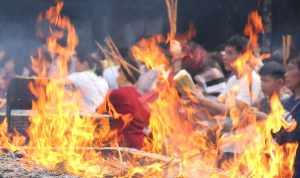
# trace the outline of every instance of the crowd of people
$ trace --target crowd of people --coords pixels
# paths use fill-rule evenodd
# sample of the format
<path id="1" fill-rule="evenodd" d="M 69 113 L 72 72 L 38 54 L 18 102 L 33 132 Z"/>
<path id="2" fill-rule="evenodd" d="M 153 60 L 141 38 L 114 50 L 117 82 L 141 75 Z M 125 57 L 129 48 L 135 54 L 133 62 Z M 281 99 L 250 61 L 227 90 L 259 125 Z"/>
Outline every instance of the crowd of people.
<path id="1" fill-rule="evenodd" d="M 174 51 L 161 47 L 164 52 L 171 58 L 172 71 L 169 75 L 174 75 L 181 70 L 185 70 L 191 77 L 196 87 L 191 92 L 193 96 L 197 98 L 197 105 L 206 109 L 212 116 L 223 115 L 228 115 L 233 99 L 235 104 L 239 107 L 249 106 L 256 109 L 256 115 L 258 119 L 265 119 L 270 112 L 270 99 L 273 94 L 278 94 L 287 113 L 287 120 L 295 119 L 300 124 L 300 53 L 291 54 L 287 63 L 283 64 L 283 56 L 272 54 L 269 59 L 254 64 L 250 62 L 245 63 L 243 67 L 243 73 L 241 74 L 234 65 L 237 59 L 241 57 L 247 48 L 248 39 L 242 36 L 237 35 L 230 38 L 219 51 L 209 52 L 200 45 L 193 42 L 188 42 L 180 45 L 180 51 Z M 127 65 L 116 64 L 107 59 L 100 59 L 99 54 L 89 54 L 82 50 L 77 50 L 77 53 L 70 65 L 70 73 L 66 79 L 72 86 L 80 91 L 81 96 L 80 108 L 83 113 L 89 113 L 104 112 L 109 114 L 113 117 L 118 117 L 119 114 L 124 115 L 130 114 L 132 118 L 128 121 L 117 119 L 111 120 L 110 123 L 112 129 L 118 130 L 120 145 L 139 149 L 143 147 L 144 137 L 152 133 L 148 128 L 151 112 L 148 104 L 154 101 L 159 94 L 156 88 L 159 71 L 151 69 L 147 69 L 140 60 L 135 60 L 129 49 L 121 51 Z M 5 106 L 5 94 L 10 80 L 15 76 L 14 61 L 7 58 L 4 51 L 0 52 L 0 65 L 2 66 L 0 72 L 0 107 Z M 295 142 L 300 141 L 300 127 L 298 126 L 293 132 L 282 132 L 274 134 L 274 138 L 280 144 L 288 142 Z M 53 56 L 44 54 L 46 56 L 46 74 L 49 78 L 53 72 Z M 296 162 L 296 166 L 300 167 L 300 153 L 298 148 Z M 33 75 L 39 71 L 30 70 Z M 296 170 L 296 177 L 299 177 L 299 170 Z"/>

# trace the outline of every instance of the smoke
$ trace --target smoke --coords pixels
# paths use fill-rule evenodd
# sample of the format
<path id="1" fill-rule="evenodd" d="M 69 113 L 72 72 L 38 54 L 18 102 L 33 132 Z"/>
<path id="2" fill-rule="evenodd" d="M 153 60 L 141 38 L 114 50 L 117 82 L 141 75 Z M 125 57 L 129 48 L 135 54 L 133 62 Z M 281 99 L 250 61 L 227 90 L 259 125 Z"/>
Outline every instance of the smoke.
<path id="1" fill-rule="evenodd" d="M 168 32 L 168 21 L 166 8 L 164 0 L 88 0 L 84 1 L 78 0 L 65 0 L 65 6 L 62 14 L 69 17 L 76 27 L 80 42 L 80 46 L 91 52 L 96 50 L 95 41 L 103 42 L 104 38 L 110 35 L 120 48 L 128 48 L 142 37 L 160 33 L 164 33 Z M 202 45 L 213 49 L 232 34 L 242 32 L 248 12 L 253 8 L 253 3 L 247 3 L 243 0 L 230 0 L 226 1 L 214 0 L 209 1 L 205 0 L 192 0 L 188 1 L 179 1 L 178 22 L 178 31 L 182 32 L 186 30 L 189 22 L 193 21 L 197 28 L 198 34 L 196 41 L 200 42 Z M 39 13 L 43 12 L 52 5 L 54 1 L 18 0 L 10 0 L 1 4 L 0 9 L 0 48 L 5 49 L 9 56 L 15 59 L 19 68 L 30 61 L 30 57 L 37 47 L 41 47 L 42 43 L 36 36 L 36 21 Z"/>

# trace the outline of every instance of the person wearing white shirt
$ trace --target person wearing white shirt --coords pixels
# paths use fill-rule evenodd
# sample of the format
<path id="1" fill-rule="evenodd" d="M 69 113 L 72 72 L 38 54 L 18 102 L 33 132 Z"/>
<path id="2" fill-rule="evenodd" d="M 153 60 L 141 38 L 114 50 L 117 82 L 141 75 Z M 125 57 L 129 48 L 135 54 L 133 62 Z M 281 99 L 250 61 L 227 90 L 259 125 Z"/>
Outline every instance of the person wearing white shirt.
<path id="1" fill-rule="evenodd" d="M 98 76 L 95 72 L 95 67 L 97 66 L 96 61 L 95 61 L 87 56 L 83 57 L 85 58 L 79 57 L 77 57 L 76 62 L 76 72 L 73 73 L 68 76 L 67 79 L 80 93 L 81 96 L 80 109 L 82 113 L 90 114 L 96 112 L 97 107 L 102 104 L 109 89 L 107 82 L 99 75 Z"/>
<path id="2" fill-rule="evenodd" d="M 233 36 L 235 37 L 230 38 L 225 47 L 223 54 L 223 59 L 226 69 L 232 72 L 232 75 L 227 82 L 225 89 L 221 94 L 217 102 L 204 97 L 200 92 L 195 91 L 194 93 L 199 99 L 199 104 L 208 109 L 212 114 L 219 115 L 225 115 L 232 106 L 229 104 L 235 103 L 235 105 L 240 106 L 248 105 L 250 106 L 259 100 L 259 98 L 261 95 L 261 81 L 260 77 L 255 70 L 250 64 L 246 64 L 243 66 L 244 70 L 244 75 L 239 76 L 232 64 L 242 55 L 246 48 L 248 40 L 246 38 L 238 36 Z M 259 115 L 259 117 L 265 117 L 263 116 Z"/>
<path id="3" fill-rule="evenodd" d="M 234 67 L 234 63 L 245 51 L 248 41 L 246 38 L 239 36 L 234 36 L 230 38 L 222 54 L 223 56 L 223 61 L 226 69 L 232 72 L 234 74 L 228 79 L 227 86 L 223 93 L 221 94 L 220 99 L 223 100 L 229 95 L 235 96 L 236 100 L 240 101 L 248 105 L 252 105 L 257 102 L 260 98 L 262 93 L 261 86 L 261 79 L 256 70 L 257 66 L 253 66 L 251 61 L 243 66 L 243 74 L 238 74 L 236 67 Z"/>
<path id="4" fill-rule="evenodd" d="M 110 89 L 116 89 L 118 88 L 118 84 L 117 79 L 119 75 L 119 66 L 114 66 L 106 68 L 103 72 L 103 76 L 105 80 L 106 80 Z"/>
<path id="5" fill-rule="evenodd" d="M 247 104 L 248 105 L 252 105 L 257 102 L 260 98 L 262 93 L 261 86 L 261 79 L 257 72 L 254 69 L 249 75 L 251 76 L 246 75 L 239 77 L 235 75 L 231 76 L 227 82 L 225 90 L 223 91 L 219 97 L 222 101 L 229 94 L 233 95 L 238 100 Z"/>

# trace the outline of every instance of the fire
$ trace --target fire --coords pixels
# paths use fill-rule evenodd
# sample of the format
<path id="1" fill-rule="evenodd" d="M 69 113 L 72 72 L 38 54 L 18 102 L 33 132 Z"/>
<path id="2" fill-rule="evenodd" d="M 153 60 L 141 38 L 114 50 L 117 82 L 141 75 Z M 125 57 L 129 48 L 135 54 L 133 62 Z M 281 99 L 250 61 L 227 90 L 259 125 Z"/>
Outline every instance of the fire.
<path id="1" fill-rule="evenodd" d="M 181 34 L 177 34 L 176 36 L 176 40 L 182 43 L 183 43 L 187 42 L 191 40 L 196 36 L 197 32 L 195 25 L 192 23 L 190 23 L 188 27 L 188 29 L 185 33 Z"/>
<path id="2" fill-rule="evenodd" d="M 45 79 L 41 78 L 30 85 L 33 94 L 37 96 L 38 100 L 33 103 L 33 111 L 30 116 L 30 126 L 27 131 L 29 138 L 29 143 L 25 146 L 21 146 L 19 137 L 13 136 L 13 143 L 10 143 L 7 136 L 2 132 L 6 131 L 6 124 L 1 124 L 1 146 L 13 150 L 24 150 L 25 160 L 30 160 L 39 165 L 52 170 L 62 170 L 77 175 L 87 177 L 96 176 L 100 176 L 108 172 L 107 166 L 99 153 L 94 149 L 87 149 L 93 146 L 94 137 L 96 137 L 95 132 L 97 126 L 94 119 L 90 118 L 82 118 L 79 112 L 78 100 L 80 96 L 76 92 L 72 92 L 65 89 L 66 84 L 64 79 L 68 73 L 68 62 L 71 56 L 75 53 L 75 49 L 78 43 L 75 29 L 68 18 L 60 16 L 60 12 L 63 7 L 63 2 L 58 2 L 56 6 L 51 8 L 45 13 L 40 16 L 38 20 L 46 20 L 60 30 L 57 31 L 53 30 L 47 42 L 47 46 L 50 53 L 56 57 L 58 68 L 55 78 Z M 44 61 L 42 56 L 38 54 L 33 60 L 33 68 L 37 69 L 38 77 L 46 76 L 43 64 L 39 66 L 39 62 Z M 58 40 L 62 38 L 64 29 L 67 33 L 67 39 L 66 46 L 59 44 Z"/>
<path id="3" fill-rule="evenodd" d="M 62 1 L 58 1 L 55 7 L 50 8 L 47 12 L 42 14 L 38 17 L 38 21 L 43 21 L 45 20 L 49 22 L 49 24 L 54 26 L 54 28 L 58 28 L 58 30 L 51 29 L 51 33 L 47 40 L 47 47 L 50 53 L 54 55 L 58 55 L 61 60 L 58 60 L 59 62 L 58 68 L 59 67 L 58 73 L 60 73 L 63 75 L 67 75 L 63 73 L 60 72 L 66 72 L 69 70 L 67 69 L 68 65 L 67 64 L 71 56 L 75 53 L 75 49 L 78 44 L 78 38 L 76 34 L 76 31 L 74 27 L 70 22 L 69 18 L 62 16 L 60 16 L 60 13 L 64 5 Z M 67 32 L 66 46 L 59 44 L 59 40 L 62 40 L 64 36 L 64 31 L 68 31 Z"/>
<path id="4" fill-rule="evenodd" d="M 250 14 L 248 18 L 248 22 L 244 30 L 244 34 L 248 37 L 249 37 L 249 41 L 246 49 L 242 56 L 239 57 L 233 64 L 233 66 L 240 76 L 245 74 L 245 65 L 248 64 L 253 68 L 260 62 L 260 59 L 256 56 L 254 55 L 254 51 L 258 46 L 258 37 L 259 33 L 263 32 L 264 29 L 261 16 L 260 17 L 258 13 L 259 12 L 255 11 Z"/>
<path id="5" fill-rule="evenodd" d="M 167 67 L 169 64 L 169 62 L 167 58 L 160 47 L 159 46 L 160 43 L 164 42 L 164 38 L 160 35 L 156 35 L 158 36 L 154 36 L 148 39 L 143 39 L 139 41 L 136 45 L 131 48 L 131 51 L 134 57 L 144 63 L 148 68 L 153 69 L 158 67 L 161 66 Z"/>
<path id="6" fill-rule="evenodd" d="M 0 125 L 0 143 L 1 149 L 5 149 L 9 150 L 13 152 L 18 150 L 18 146 L 22 146 L 25 142 L 25 138 L 18 133 L 15 130 L 14 135 L 8 135 L 7 132 L 7 122 L 5 118 L 4 120 Z"/>
<path id="7" fill-rule="evenodd" d="M 63 6 L 63 2 L 58 2 L 56 6 L 51 8 L 39 17 L 39 20 L 47 20 L 53 27 L 47 42 L 48 51 L 56 58 L 58 64 L 57 75 L 49 79 L 41 78 L 31 84 L 32 93 L 39 99 L 33 103 L 33 111 L 30 116 L 30 126 L 27 131 L 29 138 L 29 142 L 25 147 L 23 137 L 16 135 L 10 138 L 6 133 L 6 127 L 5 122 L 0 125 L 0 142 L 1 146 L 10 150 L 23 150 L 25 155 L 24 160 L 29 160 L 50 170 L 58 170 L 84 177 L 103 177 L 107 175 L 118 177 L 131 177 L 140 175 L 144 177 L 180 177 L 184 178 L 213 177 L 231 178 L 236 177 L 252 177 L 256 178 L 267 177 L 277 178 L 282 177 L 292 177 L 294 160 L 298 144 L 292 143 L 280 145 L 275 142 L 272 133 L 277 133 L 282 127 L 289 132 L 295 128 L 296 123 L 284 121 L 285 111 L 281 104 L 278 96 L 274 95 L 271 99 L 271 112 L 266 120 L 258 121 L 256 117 L 256 110 L 248 106 L 233 109 L 230 115 L 233 122 L 233 127 L 230 133 L 224 133 L 224 120 L 221 116 L 213 117 L 203 108 L 197 104 L 197 99 L 193 98 L 193 102 L 187 102 L 178 94 L 172 77 L 161 76 L 155 89 L 159 94 L 158 99 L 149 105 L 151 112 L 150 127 L 152 134 L 145 142 L 144 150 L 135 150 L 127 148 L 121 148 L 115 143 L 110 144 L 113 148 L 105 148 L 106 140 L 114 136 L 109 127 L 109 121 L 103 118 L 98 119 L 81 116 L 78 102 L 79 96 L 77 92 L 67 90 L 65 78 L 68 73 L 68 62 L 74 53 L 78 42 L 75 29 L 69 19 L 60 15 Z M 160 36 L 141 40 L 132 50 L 134 57 L 141 61 L 149 68 L 164 72 L 168 71 L 170 66 L 169 60 L 158 44 L 166 40 Z M 236 64 L 239 68 L 251 59 L 253 48 L 257 47 L 257 39 L 256 35 L 263 28 L 257 13 L 251 13 L 246 32 L 250 37 L 246 58 L 240 58 Z M 32 64 L 38 73 L 38 77 L 46 77 L 42 54 L 33 58 Z M 107 149 L 117 152 L 107 157 L 100 152 Z M 227 146 L 233 147 L 232 155 L 228 156 L 224 153 Z M 67 34 L 66 46 L 58 42 L 64 37 L 65 30 Z"/>
<path id="8" fill-rule="evenodd" d="M 163 175 L 155 173 L 156 177 L 167 177 L 166 175 L 173 177 L 283 177 L 292 177 L 293 173 L 293 164 L 297 148 L 297 144 L 292 144 L 278 145 L 271 134 L 278 132 L 282 126 L 289 131 L 295 128 L 295 123 L 288 123 L 283 119 L 285 112 L 279 100 L 278 96 L 274 95 L 271 100 L 271 105 L 272 111 L 266 120 L 262 121 L 258 121 L 256 117 L 256 110 L 248 106 L 244 106 L 231 109 L 230 115 L 234 121 L 233 126 L 234 135 L 228 136 L 222 133 L 223 125 L 223 120 L 218 117 L 214 118 L 196 106 L 184 104 L 171 81 L 165 78 L 161 78 L 160 84 L 156 90 L 160 92 L 157 100 L 150 105 L 151 111 L 150 127 L 152 131 L 152 139 L 150 144 L 144 149 L 170 156 L 174 161 L 168 164 L 167 171 Z M 257 38 L 257 34 L 263 30 L 261 19 L 256 11 L 250 14 L 245 33 L 250 39 L 247 49 L 243 56 L 236 61 L 235 65 L 239 73 L 243 75 L 243 67 L 247 63 L 254 67 L 257 61 L 253 62 L 254 55 L 253 50 L 258 47 Z M 161 52 L 158 48 L 152 48 L 149 44 L 143 46 L 148 47 L 143 51 L 152 50 L 150 53 L 139 53 L 138 59 L 147 64 L 157 64 L 158 57 Z M 233 147 L 232 152 L 233 156 L 228 158 L 223 154 L 227 145 Z M 147 65 L 155 69 L 159 70 L 159 65 Z M 231 103 L 234 108 L 237 103 Z M 231 96 L 233 101 L 235 96 Z M 137 172 L 142 172 L 139 168 Z"/>
<path id="9" fill-rule="evenodd" d="M 79 95 L 66 90 L 64 77 L 68 74 L 68 61 L 75 52 L 78 41 L 75 29 L 68 18 L 60 16 L 60 12 L 63 7 L 63 2 L 58 2 L 55 7 L 50 8 L 48 11 L 40 16 L 38 20 L 47 20 L 52 25 L 60 30 L 52 30 L 47 42 L 48 51 L 56 57 L 57 67 L 56 75 L 55 77 L 43 82 L 39 80 L 32 84 L 31 88 L 33 92 L 38 98 L 37 102 L 33 102 L 33 113 L 30 118 L 30 126 L 27 131 L 30 138 L 28 145 L 29 149 L 25 150 L 26 159 L 30 159 L 37 164 L 45 167 L 49 169 L 59 169 L 82 176 L 100 174 L 100 168 L 91 166 L 96 162 L 101 165 L 101 159 L 96 159 L 99 154 L 92 150 L 81 150 L 80 148 L 92 145 L 96 125 L 92 119 L 85 118 L 81 118 L 78 105 L 75 103 L 79 100 Z M 67 37 L 66 46 L 59 44 L 58 40 L 63 39 L 64 29 L 67 33 Z"/>
<path id="10" fill-rule="evenodd" d="M 294 144 L 278 145 L 275 141 L 271 133 L 275 133 L 279 131 L 282 126 L 287 125 L 286 121 L 283 119 L 285 112 L 283 108 L 277 95 L 274 95 L 271 99 L 271 105 L 272 111 L 269 115 L 265 121 L 255 122 L 251 124 L 251 128 L 247 132 L 243 131 L 239 133 L 229 140 L 234 142 L 239 143 L 240 147 L 244 145 L 244 151 L 239 155 L 228 162 L 225 162 L 223 165 L 225 170 L 229 170 L 229 174 L 233 177 L 292 177 L 293 173 L 293 165 L 296 152 L 298 144 Z"/>
<path id="11" fill-rule="evenodd" d="M 169 20 L 170 32 L 168 38 L 168 42 L 172 43 L 173 39 L 174 41 L 176 36 L 177 30 L 177 18 L 178 4 L 178 0 L 165 0 L 165 1 L 167 8 L 168 16 Z"/>

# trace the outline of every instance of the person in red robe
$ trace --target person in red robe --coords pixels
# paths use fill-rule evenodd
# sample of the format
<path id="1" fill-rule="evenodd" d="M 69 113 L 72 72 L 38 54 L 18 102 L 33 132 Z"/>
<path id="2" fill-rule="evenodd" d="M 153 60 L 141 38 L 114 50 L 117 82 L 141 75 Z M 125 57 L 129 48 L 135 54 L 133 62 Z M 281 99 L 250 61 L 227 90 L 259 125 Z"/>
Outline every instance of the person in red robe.
<path id="1" fill-rule="evenodd" d="M 139 77 L 139 72 L 136 70 L 132 70 L 132 68 L 126 68 L 123 66 L 121 66 L 119 72 L 120 73 L 118 79 L 119 88 L 111 91 L 108 95 L 105 104 L 105 111 L 112 115 L 114 119 L 110 119 L 110 127 L 112 130 L 116 130 L 119 138 L 119 145 L 132 148 L 141 149 L 144 145 L 144 139 L 147 135 L 150 117 L 150 110 L 146 104 L 156 99 L 157 93 L 151 92 L 147 94 L 141 95 L 141 94 L 134 85 Z M 138 69 L 136 62 L 130 59 L 130 65 Z M 116 116 L 121 114 L 121 117 Z M 129 116 L 129 118 L 125 116 Z"/>
<path id="2" fill-rule="evenodd" d="M 129 121 L 126 121 L 126 119 L 117 119 L 111 120 L 111 129 L 117 129 L 119 135 L 121 139 L 120 144 L 127 147 L 135 148 L 139 149 L 143 147 L 144 140 L 145 134 L 145 130 L 149 127 L 150 112 L 144 102 L 142 102 L 142 97 L 135 87 L 131 86 L 122 87 L 111 92 L 108 97 L 110 103 L 118 114 L 121 114 L 122 116 L 129 115 Z"/>

